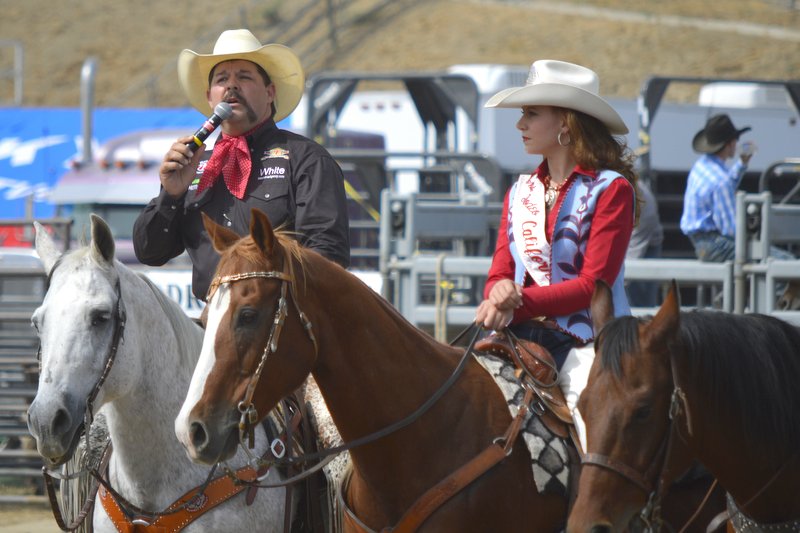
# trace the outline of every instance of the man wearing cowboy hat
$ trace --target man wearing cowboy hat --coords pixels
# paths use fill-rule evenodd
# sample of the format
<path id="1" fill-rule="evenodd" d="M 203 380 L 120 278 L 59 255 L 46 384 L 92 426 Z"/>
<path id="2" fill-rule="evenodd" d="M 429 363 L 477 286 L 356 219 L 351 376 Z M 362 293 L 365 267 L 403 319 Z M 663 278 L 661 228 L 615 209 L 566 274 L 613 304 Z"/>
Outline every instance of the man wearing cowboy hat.
<path id="1" fill-rule="evenodd" d="M 698 258 L 704 261 L 720 262 L 733 259 L 735 254 L 735 196 L 737 188 L 752 156 L 752 150 L 742 150 L 738 161 L 728 168 L 726 161 L 735 156 L 739 137 L 752 128 L 737 129 L 727 114 L 719 114 L 709 118 L 704 128 L 695 135 L 692 142 L 693 149 L 703 155 L 695 162 L 689 174 L 684 200 L 684 208 L 680 223 L 681 230 L 691 240 Z"/>
<path id="2" fill-rule="evenodd" d="M 192 135 L 177 139 L 165 156 L 159 171 L 161 186 L 160 194 L 150 201 L 134 223 L 133 243 L 138 261 L 157 267 L 187 250 L 193 264 L 193 294 L 203 300 L 219 259 L 203 227 L 201 213 L 205 213 L 218 223 L 244 235 L 248 233 L 251 207 L 265 211 L 273 226 L 296 232 L 301 243 L 345 267 L 350 263 L 349 227 L 342 171 L 330 154 L 321 146 L 302 136 L 277 128 L 276 124 L 295 109 L 303 93 L 305 77 L 299 59 L 289 48 L 278 44 L 262 45 L 249 30 L 227 30 L 219 36 L 212 54 L 200 54 L 184 49 L 178 59 L 179 81 L 191 105 L 208 117 L 220 102 L 228 103 L 233 113 L 221 123 L 222 132 L 211 151 L 193 150 Z"/>

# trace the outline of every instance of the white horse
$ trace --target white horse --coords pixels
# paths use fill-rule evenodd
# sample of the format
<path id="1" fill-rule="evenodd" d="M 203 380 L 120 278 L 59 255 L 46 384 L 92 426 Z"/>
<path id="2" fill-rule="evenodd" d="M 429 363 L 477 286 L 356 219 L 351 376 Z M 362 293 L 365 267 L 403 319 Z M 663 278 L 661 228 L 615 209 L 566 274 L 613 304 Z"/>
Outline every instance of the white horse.
<path id="1" fill-rule="evenodd" d="M 36 249 L 51 280 L 42 305 L 35 312 L 32 319 L 41 341 L 41 369 L 37 395 L 29 410 L 28 423 L 31 434 L 36 438 L 38 451 L 52 467 L 68 461 L 79 441 L 88 402 L 93 404 L 95 411 L 102 407 L 113 447 L 106 478 L 111 487 L 132 505 L 151 512 L 162 512 L 192 489 L 205 484 L 210 468 L 192 463 L 174 433 L 174 422 L 185 397 L 201 349 L 203 331 L 148 280 L 114 259 L 114 243 L 110 230 L 102 219 L 92 214 L 90 245 L 61 256 L 43 226 L 36 224 Z M 282 489 L 259 489 L 252 505 L 246 505 L 246 490 L 211 509 L 185 527 L 190 531 L 283 531 L 286 490 Z M 120 318 L 118 301 L 122 303 L 126 317 L 123 336 L 105 381 L 98 387 Z M 99 499 L 94 508 L 94 530 L 117 531 Z M 254 454 L 266 448 L 266 437 L 259 426 Z M 242 451 L 229 463 L 232 468 L 245 467 L 246 459 Z M 264 483 L 275 483 L 281 476 L 273 469 Z M 181 512 L 191 515 L 194 504 L 202 505 L 203 495 Z M 97 390 L 94 402 L 86 401 Z"/>

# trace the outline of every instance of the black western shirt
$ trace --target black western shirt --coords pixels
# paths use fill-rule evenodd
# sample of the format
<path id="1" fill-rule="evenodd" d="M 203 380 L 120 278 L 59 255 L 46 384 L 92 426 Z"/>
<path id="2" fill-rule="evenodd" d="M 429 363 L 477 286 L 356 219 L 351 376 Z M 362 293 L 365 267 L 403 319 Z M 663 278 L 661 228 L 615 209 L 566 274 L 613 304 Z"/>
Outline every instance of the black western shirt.
<path id="1" fill-rule="evenodd" d="M 218 223 L 242 235 L 249 234 L 250 208 L 257 208 L 266 213 L 272 225 L 294 232 L 303 245 L 346 267 L 350 263 L 349 225 L 342 169 L 324 148 L 305 137 L 277 128 L 273 121 L 268 121 L 263 127 L 247 137 L 251 155 L 252 167 L 244 198 L 240 200 L 230 193 L 221 177 L 209 188 L 198 194 L 197 185 L 212 151 L 207 151 L 198 168 L 196 176 L 184 197 L 175 200 L 161 189 L 159 196 L 151 200 L 134 222 L 133 241 L 136 258 L 145 265 L 160 266 L 187 250 L 193 265 L 192 291 L 197 298 L 204 300 L 219 259 L 203 226 L 201 212 L 205 213 Z"/>

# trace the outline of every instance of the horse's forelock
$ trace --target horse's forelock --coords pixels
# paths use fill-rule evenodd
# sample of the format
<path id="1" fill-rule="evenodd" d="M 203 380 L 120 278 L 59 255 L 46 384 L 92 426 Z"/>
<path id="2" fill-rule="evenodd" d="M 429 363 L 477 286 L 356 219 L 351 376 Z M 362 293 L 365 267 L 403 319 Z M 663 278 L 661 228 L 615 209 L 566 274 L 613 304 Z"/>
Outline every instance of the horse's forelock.
<path id="1" fill-rule="evenodd" d="M 615 319 L 605 325 L 595 339 L 596 350 L 602 352 L 602 364 L 605 369 L 609 369 L 618 377 L 622 377 L 622 367 L 621 360 L 624 354 L 633 354 L 639 351 L 639 328 L 640 320 L 631 316 L 624 316 Z"/>
<path id="2" fill-rule="evenodd" d="M 222 253 L 216 276 L 229 275 L 246 272 L 281 270 L 286 272 L 291 277 L 292 288 L 296 289 L 296 274 L 300 274 L 306 279 L 306 250 L 292 237 L 293 233 L 278 228 L 274 232 L 275 244 L 271 258 L 264 257 L 263 252 L 249 235 L 241 239 Z"/>
<path id="3" fill-rule="evenodd" d="M 56 277 L 63 272 L 71 272 L 74 270 L 83 270 L 85 265 L 89 265 L 93 268 L 100 271 L 113 287 L 119 276 L 114 268 L 114 264 L 103 261 L 99 261 L 90 247 L 85 246 L 66 253 L 58 260 L 49 274 L 48 284 Z M 78 265 L 77 268 L 72 265 Z"/>

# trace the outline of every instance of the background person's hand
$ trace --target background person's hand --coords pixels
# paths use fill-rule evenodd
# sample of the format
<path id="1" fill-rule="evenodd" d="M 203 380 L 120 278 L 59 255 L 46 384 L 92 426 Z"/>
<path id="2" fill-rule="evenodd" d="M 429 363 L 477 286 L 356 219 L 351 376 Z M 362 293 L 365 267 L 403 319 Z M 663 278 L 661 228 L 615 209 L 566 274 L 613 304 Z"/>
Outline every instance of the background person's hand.
<path id="1" fill-rule="evenodd" d="M 756 144 L 752 141 L 745 141 L 740 144 L 740 158 L 743 164 L 747 165 L 754 154 L 757 150 Z"/>
<path id="2" fill-rule="evenodd" d="M 194 150 L 186 144 L 192 142 L 193 136 L 187 136 L 177 140 L 165 155 L 159 170 L 161 184 L 167 194 L 176 199 L 181 197 L 188 189 L 196 174 L 197 167 L 205 149 L 204 145 L 199 147 L 193 144 Z"/>

